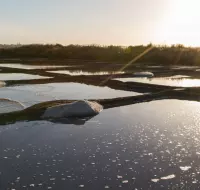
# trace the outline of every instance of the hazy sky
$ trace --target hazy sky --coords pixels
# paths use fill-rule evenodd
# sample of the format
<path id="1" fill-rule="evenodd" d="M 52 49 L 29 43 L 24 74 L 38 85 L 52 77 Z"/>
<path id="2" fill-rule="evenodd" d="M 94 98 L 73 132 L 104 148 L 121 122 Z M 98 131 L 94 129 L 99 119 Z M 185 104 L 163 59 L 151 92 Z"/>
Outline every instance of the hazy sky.
<path id="1" fill-rule="evenodd" d="M 188 45 L 200 46 L 200 0 L 0 0 L 0 44 L 5 43 L 51 43 L 74 44 L 104 44 L 125 45 L 146 44 L 150 42 L 155 43 L 164 43 L 168 44 L 175 43 L 180 43 Z"/>

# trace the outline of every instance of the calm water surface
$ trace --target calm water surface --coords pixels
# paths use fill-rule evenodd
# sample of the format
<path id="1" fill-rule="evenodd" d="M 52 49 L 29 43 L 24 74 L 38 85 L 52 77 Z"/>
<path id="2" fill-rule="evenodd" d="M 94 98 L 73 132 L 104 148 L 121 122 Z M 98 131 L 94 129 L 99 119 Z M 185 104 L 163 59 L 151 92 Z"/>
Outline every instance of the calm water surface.
<path id="1" fill-rule="evenodd" d="M 8 87 L 4 87 L 0 88 L 0 98 L 7 98 L 12 100 L 21 102 L 22 104 L 26 106 L 30 106 L 36 103 L 53 100 L 62 99 L 68 99 L 72 100 L 81 99 L 95 99 L 114 98 L 118 97 L 131 96 L 140 95 L 139 93 L 116 90 L 106 87 L 101 87 L 76 83 L 50 83 L 48 84 L 26 85 L 22 86 Z"/>
<path id="2" fill-rule="evenodd" d="M 0 127 L 0 189 L 13 189 L 17 190 L 26 189 L 31 189 L 38 190 L 43 189 L 64 190 L 68 189 L 73 190 L 84 189 L 91 190 L 114 189 L 131 190 L 142 189 L 146 190 L 175 189 L 189 189 L 195 190 L 200 188 L 200 167 L 199 163 L 200 155 L 200 103 L 174 100 L 164 100 L 105 110 L 99 115 L 87 121 L 75 122 L 76 124 L 53 123 L 46 121 L 22 122 L 10 125 Z"/>
<path id="3" fill-rule="evenodd" d="M 0 67 L 16 68 L 21 69 L 29 69 L 27 70 L 34 69 L 43 69 L 54 68 L 58 68 L 71 67 L 69 66 L 53 65 L 31 65 L 12 63 L 14 64 L 0 64 Z"/>
<path id="4" fill-rule="evenodd" d="M 21 73 L 8 73 L 10 74 L 4 73 L 0 73 L 0 79 L 1 81 L 5 81 L 8 80 L 6 81 L 13 80 L 28 80 L 37 79 L 52 78 L 50 77 L 46 77 L 38 75 L 34 75 Z"/>

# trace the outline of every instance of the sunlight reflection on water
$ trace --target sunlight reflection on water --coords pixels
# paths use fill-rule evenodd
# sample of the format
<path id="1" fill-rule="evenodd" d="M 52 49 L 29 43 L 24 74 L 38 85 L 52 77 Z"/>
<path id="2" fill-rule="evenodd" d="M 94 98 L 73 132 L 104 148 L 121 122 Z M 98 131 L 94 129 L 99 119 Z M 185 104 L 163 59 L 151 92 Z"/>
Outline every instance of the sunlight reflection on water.
<path id="1" fill-rule="evenodd" d="M 72 189 L 76 189 L 85 187 L 89 190 L 95 189 L 100 190 L 106 188 L 129 190 L 136 189 L 199 189 L 200 127 L 200 103 L 192 101 L 168 100 L 163 100 L 109 109 L 105 110 L 95 117 L 81 125 L 62 124 L 45 121 L 19 122 L 11 125 L 0 127 L 0 138 L 3 142 L 0 147 L 1 175 L 3 177 L 2 184 L 2 189 L 17 189 L 19 180 L 21 186 L 33 187 L 37 184 L 41 184 L 41 188 L 46 189 L 46 181 L 48 181 L 48 187 L 55 187 L 55 189 L 64 190 L 66 186 Z"/>

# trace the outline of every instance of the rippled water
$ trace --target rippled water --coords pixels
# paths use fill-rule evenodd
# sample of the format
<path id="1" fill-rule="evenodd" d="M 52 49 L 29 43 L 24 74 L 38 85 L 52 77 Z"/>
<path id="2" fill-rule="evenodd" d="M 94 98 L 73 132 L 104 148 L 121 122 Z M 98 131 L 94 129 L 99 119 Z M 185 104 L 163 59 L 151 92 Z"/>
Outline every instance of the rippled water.
<path id="1" fill-rule="evenodd" d="M 139 95 L 139 93 L 116 90 L 106 87 L 101 87 L 76 83 L 51 83 L 47 84 L 27 85 L 11 87 L 6 87 L 0 88 L 0 98 L 8 98 L 17 101 L 21 102 L 23 105 L 28 106 L 41 102 L 50 100 L 63 99 L 74 99 L 72 100 L 81 99 L 96 99 L 113 98 L 127 96 L 132 96 Z"/>
<path id="2" fill-rule="evenodd" d="M 72 66 L 68 66 L 54 65 L 34 65 L 22 64 L 14 63 L 12 64 L 0 64 L 0 67 L 16 68 L 21 69 L 29 69 L 27 70 L 34 69 L 42 69 L 55 68 L 59 68 L 70 67 Z"/>
<path id="3" fill-rule="evenodd" d="M 87 72 L 79 70 L 77 71 L 62 70 L 58 70 L 60 71 L 47 71 L 53 73 L 66 74 L 74 76 L 85 75 L 103 75 L 118 74 L 122 74 L 125 72 L 108 72 L 104 71 L 100 72 Z"/>
<path id="4" fill-rule="evenodd" d="M 178 75 L 179 76 L 172 77 L 154 78 L 117 78 L 114 80 L 119 80 L 123 82 L 136 82 L 152 84 L 161 85 L 171 86 L 184 87 L 199 87 L 200 85 L 200 79 L 193 79 L 187 78 L 188 76 L 181 77 Z"/>
<path id="5" fill-rule="evenodd" d="M 79 125 L 53 123 L 45 121 L 23 122 L 0 127 L 0 139 L 1 143 L 0 150 L 0 166 L 1 189 L 45 189 L 74 190 L 82 188 L 89 190 L 116 189 L 128 190 L 139 189 L 149 190 L 172 189 L 199 189 L 199 176 L 200 168 L 199 164 L 200 154 L 200 103 L 174 100 L 164 100 L 105 110 L 99 115 L 87 121 L 79 122 Z"/>

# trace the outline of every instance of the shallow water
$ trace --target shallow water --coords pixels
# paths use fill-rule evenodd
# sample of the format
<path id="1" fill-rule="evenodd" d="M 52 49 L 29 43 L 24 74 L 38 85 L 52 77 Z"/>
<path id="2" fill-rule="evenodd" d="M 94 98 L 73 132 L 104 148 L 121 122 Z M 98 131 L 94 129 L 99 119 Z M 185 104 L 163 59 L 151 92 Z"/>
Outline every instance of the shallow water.
<path id="1" fill-rule="evenodd" d="M 74 76 L 85 75 L 107 75 L 118 74 L 122 74 L 126 72 L 108 72 L 104 71 L 100 72 L 87 72 L 79 70 L 77 71 L 61 70 L 57 70 L 59 71 L 47 71 L 53 73 L 66 74 Z"/>
<path id="2" fill-rule="evenodd" d="M 51 83 L 47 84 L 27 85 L 11 87 L 6 87 L 0 88 L 0 98 L 8 98 L 17 101 L 21 102 L 22 104 L 26 106 L 30 106 L 36 103 L 53 100 L 62 99 L 76 100 L 77 99 L 97 99 L 114 98 L 118 97 L 131 96 L 140 95 L 140 93 L 123 91 L 119 90 L 115 90 L 107 87 L 101 87 L 76 83 Z"/>
<path id="3" fill-rule="evenodd" d="M 46 77 L 38 75 L 34 75 L 21 73 L 0 73 L 0 80 L 4 81 L 9 80 L 26 80 L 37 79 L 52 78 L 50 77 Z"/>
<path id="4" fill-rule="evenodd" d="M 68 66 L 54 65 L 34 65 L 22 64 L 14 63 L 12 64 L 0 64 L 0 67 L 16 68 L 21 69 L 29 69 L 27 70 L 34 69 L 42 69 L 55 68 L 59 68 L 70 67 L 72 66 Z"/>
<path id="5" fill-rule="evenodd" d="M 138 189 L 142 190 L 179 189 L 199 189 L 199 175 L 200 169 L 199 165 L 200 153 L 200 103 L 174 100 L 164 100 L 105 110 L 99 115 L 89 120 L 83 125 L 78 125 L 53 123 L 45 121 L 23 122 L 0 127 L 0 139 L 1 143 L 0 150 L 0 174 L 1 180 L 0 189 L 37 189 L 74 190 L 82 188 L 89 190 L 116 189 L 129 190 Z"/>
<path id="6" fill-rule="evenodd" d="M 195 79 L 185 78 L 189 76 L 186 76 L 180 77 L 178 74 L 178 76 L 172 77 L 154 78 L 117 78 L 114 80 L 119 80 L 123 82 L 138 82 L 151 84 L 162 85 L 170 86 L 185 87 L 199 87 L 200 85 L 200 79 Z"/>

